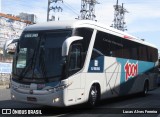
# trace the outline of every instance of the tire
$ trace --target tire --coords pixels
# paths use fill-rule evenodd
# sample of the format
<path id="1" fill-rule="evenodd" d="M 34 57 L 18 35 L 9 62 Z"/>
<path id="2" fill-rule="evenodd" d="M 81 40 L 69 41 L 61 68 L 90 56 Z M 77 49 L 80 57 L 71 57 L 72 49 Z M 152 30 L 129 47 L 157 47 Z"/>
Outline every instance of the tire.
<path id="1" fill-rule="evenodd" d="M 99 97 L 98 99 L 99 95 L 99 91 L 96 85 L 92 85 L 89 93 L 88 106 L 91 107 L 96 107 L 94 106 L 98 103 Z"/>
<path id="2" fill-rule="evenodd" d="M 142 96 L 146 96 L 148 94 L 149 86 L 148 82 L 146 80 L 144 86 L 142 93 Z"/>

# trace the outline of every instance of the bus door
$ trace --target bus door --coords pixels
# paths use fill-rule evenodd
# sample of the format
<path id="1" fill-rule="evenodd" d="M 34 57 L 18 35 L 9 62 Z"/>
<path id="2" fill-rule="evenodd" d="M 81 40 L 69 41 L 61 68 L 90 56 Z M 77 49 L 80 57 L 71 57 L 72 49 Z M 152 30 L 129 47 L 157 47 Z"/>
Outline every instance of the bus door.
<path id="1" fill-rule="evenodd" d="M 81 77 L 82 75 L 80 71 L 82 68 L 82 61 L 83 63 L 82 59 L 83 61 L 82 54 L 82 45 L 78 43 L 74 44 L 73 43 L 70 47 L 70 49 L 68 61 L 68 75 L 69 79 L 68 79 L 70 84 L 71 84 L 68 88 L 68 101 L 69 99 L 70 103 L 74 103 L 77 102 L 77 103 L 81 101 L 83 96 L 82 94 L 84 93 L 82 89 L 81 88 Z"/>

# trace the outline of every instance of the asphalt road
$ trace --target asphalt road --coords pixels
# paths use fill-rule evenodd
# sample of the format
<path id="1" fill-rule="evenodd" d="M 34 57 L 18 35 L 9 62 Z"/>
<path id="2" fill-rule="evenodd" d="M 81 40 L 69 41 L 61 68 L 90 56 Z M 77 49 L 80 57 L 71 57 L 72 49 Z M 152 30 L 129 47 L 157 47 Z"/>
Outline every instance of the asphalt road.
<path id="1" fill-rule="evenodd" d="M 146 97 L 142 97 L 139 95 L 133 95 L 120 98 L 109 99 L 101 101 L 101 102 L 98 107 L 91 109 L 85 107 L 87 106 L 83 104 L 83 105 L 74 106 L 67 108 L 57 108 L 39 105 L 31 104 L 20 102 L 18 102 L 10 100 L 10 90 L 8 89 L 0 89 L 0 108 L 15 109 L 13 108 L 24 109 L 33 109 L 35 108 L 40 110 L 43 109 L 48 112 L 52 112 L 53 113 L 49 116 L 55 116 L 60 117 L 58 116 L 73 117 L 136 117 L 134 116 L 140 117 L 138 116 L 145 117 L 160 117 L 160 115 L 158 114 L 122 114 L 122 110 L 125 111 L 133 111 L 137 110 L 141 111 L 146 110 L 160 110 L 160 88 L 155 89 L 157 90 L 150 91 L 148 95 Z"/>

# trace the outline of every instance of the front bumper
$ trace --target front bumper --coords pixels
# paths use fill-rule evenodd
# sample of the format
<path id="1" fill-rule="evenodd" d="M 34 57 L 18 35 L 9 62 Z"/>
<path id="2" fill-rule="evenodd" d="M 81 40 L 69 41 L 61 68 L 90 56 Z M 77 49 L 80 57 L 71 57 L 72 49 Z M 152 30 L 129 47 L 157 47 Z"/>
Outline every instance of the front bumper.
<path id="1" fill-rule="evenodd" d="M 35 94 L 34 93 L 35 92 L 37 91 L 35 90 L 33 90 L 33 93 L 33 94 L 29 94 L 24 92 L 25 93 L 20 92 L 17 90 L 11 88 L 11 99 L 13 100 L 25 102 L 30 103 L 39 104 L 53 106 L 57 107 L 61 107 L 65 106 L 64 103 L 63 95 L 63 91 L 59 91 L 54 93 L 42 94 L 39 95 Z"/>

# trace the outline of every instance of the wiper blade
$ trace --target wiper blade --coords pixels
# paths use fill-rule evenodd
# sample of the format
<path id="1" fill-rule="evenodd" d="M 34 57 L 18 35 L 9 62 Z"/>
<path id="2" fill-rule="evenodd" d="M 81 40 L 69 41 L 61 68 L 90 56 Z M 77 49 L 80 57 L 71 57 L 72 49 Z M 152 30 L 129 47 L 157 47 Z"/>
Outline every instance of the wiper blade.
<path id="1" fill-rule="evenodd" d="M 31 66 L 31 69 L 33 64 L 35 53 L 36 50 L 34 50 L 33 55 L 28 61 L 29 64 L 25 67 L 27 68 L 24 68 L 21 72 L 19 76 L 19 80 L 22 80 L 25 75 L 28 71 Z"/>
<path id="2" fill-rule="evenodd" d="M 25 69 L 23 69 L 20 75 L 20 80 L 25 76 L 29 69 L 30 66 L 33 70 L 32 75 L 33 78 L 35 66 L 36 63 L 35 63 L 37 56 L 40 44 L 41 40 L 41 37 L 40 39 L 38 38 L 39 39 L 38 42 L 38 43 L 34 50 L 33 55 L 30 59 L 31 61 L 28 62 L 31 63 L 27 65 Z"/>
<path id="3" fill-rule="evenodd" d="M 44 48 L 41 48 L 40 53 L 40 58 L 39 65 L 41 65 L 41 69 L 43 74 L 44 79 L 45 77 L 46 82 L 48 82 L 48 78 L 46 76 L 46 67 L 44 57 L 43 58 L 44 52 Z"/>

